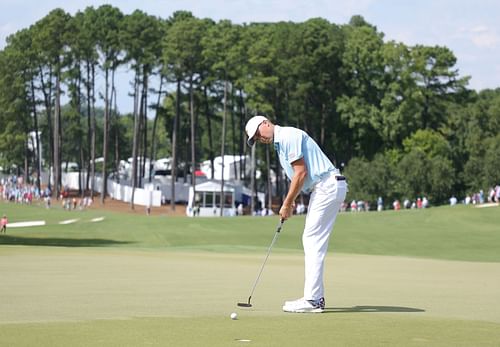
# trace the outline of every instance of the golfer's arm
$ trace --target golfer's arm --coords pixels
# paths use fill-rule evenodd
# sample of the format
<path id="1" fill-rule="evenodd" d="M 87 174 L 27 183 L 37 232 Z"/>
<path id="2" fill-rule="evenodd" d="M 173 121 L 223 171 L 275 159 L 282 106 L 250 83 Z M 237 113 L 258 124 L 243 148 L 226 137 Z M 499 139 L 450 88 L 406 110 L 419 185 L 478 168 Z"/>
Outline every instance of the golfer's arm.
<path id="1" fill-rule="evenodd" d="M 292 163 L 292 167 L 294 171 L 294 174 L 291 181 L 290 187 L 288 191 L 287 195 L 283 203 L 284 206 L 292 206 L 294 202 L 301 190 L 304 184 L 305 180 L 307 176 L 307 168 L 304 159 L 300 158 Z"/>

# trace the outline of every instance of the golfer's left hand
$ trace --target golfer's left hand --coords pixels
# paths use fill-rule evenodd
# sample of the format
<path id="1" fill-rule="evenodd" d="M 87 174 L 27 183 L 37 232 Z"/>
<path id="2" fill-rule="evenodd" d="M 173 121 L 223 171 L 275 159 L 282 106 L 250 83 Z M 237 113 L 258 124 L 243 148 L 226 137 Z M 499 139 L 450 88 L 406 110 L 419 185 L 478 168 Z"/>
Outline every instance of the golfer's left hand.
<path id="1" fill-rule="evenodd" d="M 293 205 L 282 205 L 282 207 L 280 209 L 279 214 L 282 220 L 286 220 L 292 216 L 294 207 Z"/>

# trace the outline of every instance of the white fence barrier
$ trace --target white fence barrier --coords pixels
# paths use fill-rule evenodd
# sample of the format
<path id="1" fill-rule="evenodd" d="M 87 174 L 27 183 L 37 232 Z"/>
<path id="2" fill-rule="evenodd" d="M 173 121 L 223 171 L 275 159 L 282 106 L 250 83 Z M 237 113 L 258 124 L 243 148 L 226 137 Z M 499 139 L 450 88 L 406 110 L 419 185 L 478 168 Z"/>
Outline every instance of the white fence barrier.
<path id="1" fill-rule="evenodd" d="M 135 188 L 134 197 L 134 204 L 145 206 L 157 207 L 161 205 L 162 192 L 159 190 L 153 190 L 151 185 L 147 189 L 139 188 Z M 108 193 L 111 198 L 129 203 L 132 199 L 132 187 L 127 185 L 121 184 L 108 179 L 107 184 L 107 189 Z M 78 184 L 79 175 L 76 171 L 71 173 L 63 173 L 61 178 L 62 180 L 62 185 L 71 189 L 79 189 L 79 182 Z M 95 176 L 94 183 L 94 190 L 101 193 L 102 187 L 102 180 L 100 176 Z M 82 182 L 81 186 L 84 186 L 86 181 L 86 175 L 82 173 L 81 178 Z"/>

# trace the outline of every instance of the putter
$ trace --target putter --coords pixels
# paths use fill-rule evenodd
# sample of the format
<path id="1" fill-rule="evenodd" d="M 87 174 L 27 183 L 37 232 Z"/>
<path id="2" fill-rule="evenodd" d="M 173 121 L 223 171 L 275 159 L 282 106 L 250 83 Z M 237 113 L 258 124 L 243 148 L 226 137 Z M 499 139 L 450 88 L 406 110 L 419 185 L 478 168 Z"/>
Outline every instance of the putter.
<path id="1" fill-rule="evenodd" d="M 256 281 L 255 281 L 249 297 L 247 303 L 243 302 L 239 302 L 238 301 L 237 306 L 242 307 L 252 307 L 251 300 L 253 294 L 258 282 L 260 278 L 265 265 L 270 254 L 272 248 L 277 239 L 278 236 L 281 230 L 282 226 L 284 222 L 284 219 L 280 219 L 280 222 L 277 227 L 275 234 L 267 252 L 267 254 L 258 274 Z"/>

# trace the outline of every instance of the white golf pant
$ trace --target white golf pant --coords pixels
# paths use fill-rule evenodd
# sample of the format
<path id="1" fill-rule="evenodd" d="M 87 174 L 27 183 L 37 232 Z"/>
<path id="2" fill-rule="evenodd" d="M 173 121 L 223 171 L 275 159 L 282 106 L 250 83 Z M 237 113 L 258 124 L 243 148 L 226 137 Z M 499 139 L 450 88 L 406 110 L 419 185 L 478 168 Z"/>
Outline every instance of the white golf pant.
<path id="1" fill-rule="evenodd" d="M 335 174 L 332 174 L 316 184 L 311 194 L 306 219 L 305 226 L 302 239 L 305 257 L 305 274 L 304 299 L 309 300 L 314 300 L 324 297 L 324 286 L 323 282 L 324 264 L 325 257 L 328 249 L 329 238 L 338 212 L 346 196 L 347 190 L 347 184 L 345 180 L 338 181 L 335 177 Z"/>

